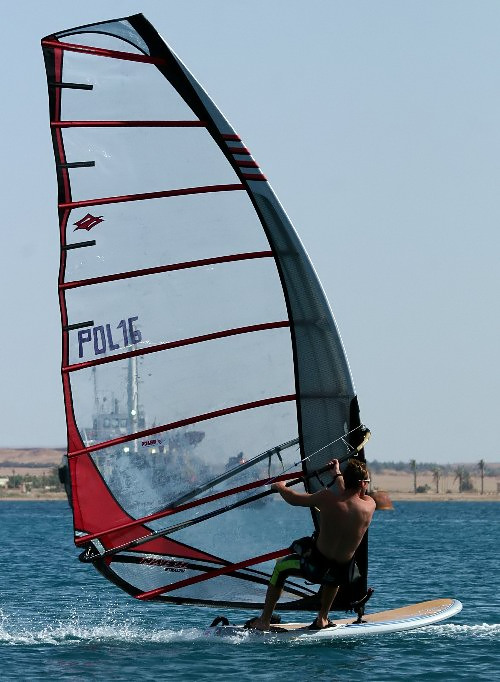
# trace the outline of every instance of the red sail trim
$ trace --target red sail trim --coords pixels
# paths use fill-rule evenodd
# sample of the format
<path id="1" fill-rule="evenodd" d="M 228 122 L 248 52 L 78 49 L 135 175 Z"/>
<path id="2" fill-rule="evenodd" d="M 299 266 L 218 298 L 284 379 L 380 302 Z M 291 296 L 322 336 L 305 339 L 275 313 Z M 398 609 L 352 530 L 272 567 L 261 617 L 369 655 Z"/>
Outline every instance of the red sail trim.
<path id="1" fill-rule="evenodd" d="M 164 517 L 174 515 L 180 512 L 212 502 L 225 497 L 254 489 L 261 486 L 269 484 L 271 478 L 266 478 L 219 492 L 188 503 L 134 520 L 130 522 L 102 530 L 98 532 L 75 538 L 75 545 L 83 545 L 94 539 L 130 528 L 139 525 L 151 522 Z M 296 471 L 272 478 L 272 482 L 291 480 L 295 478 L 299 478 L 303 476 L 303 471 Z M 111 549 L 111 547 L 106 547 L 106 549 Z"/>
<path id="2" fill-rule="evenodd" d="M 236 134 L 222 134 L 222 138 L 227 141 L 236 141 L 241 142 L 241 138 Z"/>
<path id="3" fill-rule="evenodd" d="M 251 155 L 251 153 L 249 149 L 245 147 L 238 147 L 230 146 L 228 145 L 229 152 L 230 150 L 233 155 L 239 155 L 237 154 L 244 155 Z"/>
<path id="4" fill-rule="evenodd" d="M 47 47 L 62 50 L 82 53 L 111 58 L 130 61 L 140 62 L 159 65 L 166 65 L 166 60 L 162 58 L 154 57 L 121 51 L 117 51 L 88 46 L 62 42 L 47 39 L 41 41 L 42 47 Z"/>
<path id="5" fill-rule="evenodd" d="M 76 451 L 69 451 L 67 455 L 69 459 L 82 455 L 117 445 L 137 439 L 174 429 L 226 415 L 278 403 L 296 400 L 296 394 L 280 396 L 260 400 L 217 410 L 212 412 L 183 419 L 167 424 L 137 432 L 114 439 L 86 447 Z"/>
<path id="6" fill-rule="evenodd" d="M 61 176 L 63 185 L 65 198 L 67 197 L 71 197 L 71 193 L 69 177 L 69 171 L 65 168 L 61 168 L 59 172 Z M 59 158 L 61 163 L 65 163 L 66 157 L 62 138 L 62 134 L 60 130 L 55 130 L 55 134 L 57 149 L 59 153 Z"/>
<path id="7" fill-rule="evenodd" d="M 72 202 L 62 203 L 58 204 L 60 209 L 67 208 L 71 209 L 90 206 L 142 200 L 194 194 L 205 193 L 229 191 L 246 190 L 242 184 L 227 184 L 225 185 L 215 185 L 176 189 L 156 192 L 120 196 L 116 196 Z"/>
<path id="8" fill-rule="evenodd" d="M 256 174 L 242 173 L 242 177 L 248 180 L 268 181 L 267 180 L 266 176 L 261 173 L 260 174 Z"/>
<path id="9" fill-rule="evenodd" d="M 66 159 L 62 135 L 61 131 L 57 130 L 54 132 L 55 144 L 55 148 L 57 149 L 58 159 L 60 163 L 65 163 Z M 63 186 L 65 199 L 69 200 L 71 199 L 71 195 L 69 179 L 69 173 L 67 169 L 61 168 L 59 171 Z M 54 55 L 54 66 L 56 78 L 60 80 L 62 76 L 62 53 L 57 51 Z M 60 119 L 61 109 L 61 90 L 57 89 L 55 93 L 55 101 L 54 114 L 56 119 Z"/>
<path id="10" fill-rule="evenodd" d="M 240 167 L 244 167 L 259 168 L 259 166 L 255 161 L 251 160 L 241 160 L 235 159 L 236 164 Z"/>
<path id="11" fill-rule="evenodd" d="M 243 253 L 185 262 L 132 271 L 101 276 L 78 281 L 67 282 L 59 285 L 61 289 L 72 289 L 80 287 L 143 276 L 167 272 L 228 262 L 274 257 L 272 251 L 262 251 L 258 252 Z"/>
<path id="12" fill-rule="evenodd" d="M 290 554 L 290 548 L 285 548 L 236 563 L 190 578 L 165 586 L 136 595 L 136 599 L 147 600 L 168 592 L 175 590 L 226 574 L 257 564 L 261 563 Z"/>
<path id="13" fill-rule="evenodd" d="M 94 366 L 108 363 L 130 358 L 130 357 L 141 356 L 170 349 L 236 335 L 279 328 L 290 327 L 290 321 L 280 321 L 278 322 L 265 323 L 221 331 L 199 336 L 182 339 L 128 352 L 62 367 L 63 374 L 83 369 Z"/>
<path id="14" fill-rule="evenodd" d="M 207 127 L 207 122 L 198 120 L 181 120 L 157 121 L 153 120 L 137 121 L 132 120 L 128 121 L 113 121 L 52 121 L 49 125 L 53 128 L 69 128 L 92 127 Z"/>

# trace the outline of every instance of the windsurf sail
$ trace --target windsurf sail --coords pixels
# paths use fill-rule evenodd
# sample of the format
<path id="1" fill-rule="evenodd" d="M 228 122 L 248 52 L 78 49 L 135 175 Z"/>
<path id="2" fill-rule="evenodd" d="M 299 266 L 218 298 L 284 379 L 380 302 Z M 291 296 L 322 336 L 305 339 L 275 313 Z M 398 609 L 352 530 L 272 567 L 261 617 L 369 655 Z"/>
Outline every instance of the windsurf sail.
<path id="1" fill-rule="evenodd" d="M 51 130 L 56 164 L 60 246 L 59 296 L 62 326 L 62 377 L 67 423 L 67 487 L 73 512 L 75 543 L 103 575 L 137 599 L 248 607 L 262 604 L 274 558 L 285 555 L 298 521 L 307 512 L 255 495 L 277 477 L 287 481 L 301 475 L 306 489 L 314 492 L 322 483 L 309 475 L 334 457 L 343 458 L 362 441 L 358 405 L 346 357 L 329 305 L 298 236 L 251 153 L 189 71 L 141 14 L 53 33 L 42 40 L 48 85 Z M 310 609 L 316 590 L 299 579 L 289 580 L 278 609 Z M 367 538 L 356 557 L 363 575 L 367 573 Z M 354 597 L 339 592 L 338 605 Z M 366 578 L 356 590 L 365 591 Z"/>

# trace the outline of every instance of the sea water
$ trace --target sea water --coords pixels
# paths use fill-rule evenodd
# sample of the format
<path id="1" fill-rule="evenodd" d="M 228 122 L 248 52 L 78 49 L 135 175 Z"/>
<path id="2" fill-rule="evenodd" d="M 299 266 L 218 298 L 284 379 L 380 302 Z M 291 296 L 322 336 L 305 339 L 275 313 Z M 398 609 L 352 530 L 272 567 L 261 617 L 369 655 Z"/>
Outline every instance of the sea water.
<path id="1" fill-rule="evenodd" d="M 209 681 L 310 680 L 317 682 L 339 680 L 500 680 L 499 644 L 500 616 L 498 607 L 499 503 L 397 502 L 394 511 L 376 512 L 370 533 L 370 584 L 376 591 L 369 604 L 369 611 L 386 609 L 435 598 L 454 597 L 462 601 L 464 610 L 450 621 L 409 632 L 345 642 L 285 642 L 269 636 L 265 641 L 246 634 L 232 638 L 206 637 L 205 630 L 215 616 L 223 613 L 233 622 L 241 622 L 254 613 L 137 602 L 104 579 L 90 566 L 79 563 L 72 541 L 71 515 L 66 502 L 0 502 L 0 680 L 205 680 Z M 312 619 L 314 614 L 284 614 L 283 619 Z M 295 525 L 288 540 L 301 535 Z M 276 546 L 283 546 L 282 528 Z M 307 513 L 304 509 L 304 529 L 307 525 Z"/>

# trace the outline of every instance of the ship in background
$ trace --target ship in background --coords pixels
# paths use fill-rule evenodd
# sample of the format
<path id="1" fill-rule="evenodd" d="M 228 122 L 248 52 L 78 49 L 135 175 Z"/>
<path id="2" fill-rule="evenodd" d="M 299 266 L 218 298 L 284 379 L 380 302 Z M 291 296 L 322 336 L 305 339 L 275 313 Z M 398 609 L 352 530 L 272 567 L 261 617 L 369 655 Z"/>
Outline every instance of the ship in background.
<path id="1" fill-rule="evenodd" d="M 186 428 L 179 428 L 174 431 L 143 439 L 136 439 L 112 448 L 114 456 L 110 457 L 110 449 L 103 450 L 93 455 L 95 462 L 110 487 L 118 492 L 128 485 L 129 476 L 122 465 L 125 458 L 128 462 L 127 469 L 141 470 L 168 496 L 175 495 L 186 487 L 196 485 L 212 473 L 211 469 L 193 452 L 205 436 L 205 432 Z M 140 432 L 150 427 L 155 427 L 156 423 L 149 424 L 144 407 L 139 401 L 139 377 L 137 357 L 128 358 L 126 385 L 126 399 L 121 401 L 110 391 L 101 391 L 98 385 L 98 376 L 96 367 L 92 368 L 93 379 L 94 405 L 92 416 L 92 426 L 82 429 L 81 436 L 86 447 L 103 442 L 111 441 L 129 434 Z M 71 486 L 67 458 L 64 454 L 59 470 L 59 480 L 63 483 L 69 500 L 71 501 Z"/>

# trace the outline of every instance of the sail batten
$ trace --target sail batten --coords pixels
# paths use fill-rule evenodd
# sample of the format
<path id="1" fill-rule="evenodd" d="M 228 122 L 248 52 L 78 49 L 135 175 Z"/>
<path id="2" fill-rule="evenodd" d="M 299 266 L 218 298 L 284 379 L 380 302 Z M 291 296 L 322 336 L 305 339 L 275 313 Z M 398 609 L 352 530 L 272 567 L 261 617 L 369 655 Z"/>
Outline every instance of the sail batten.
<path id="1" fill-rule="evenodd" d="M 137 598 L 143 600 L 148 600 L 168 592 L 190 585 L 207 580 L 241 569 L 285 556 L 290 552 L 289 547 L 279 550 L 255 557 L 215 570 L 173 584 L 160 587 L 150 591 L 138 594 Z"/>
<path id="2" fill-rule="evenodd" d="M 57 81 L 48 82 L 48 86 L 52 88 L 67 88 L 85 90 L 92 90 L 94 85 L 86 83 L 73 83 Z M 53 123 L 50 124 L 53 126 Z"/>
<path id="3" fill-rule="evenodd" d="M 161 58 L 157 58 L 145 55 L 141 55 L 123 51 L 109 50 L 95 47 L 63 42 L 56 40 L 42 40 L 42 47 L 52 48 L 56 50 L 75 52 L 103 57 L 136 62 L 141 62 L 146 64 L 163 65 L 167 62 Z"/>
<path id="4" fill-rule="evenodd" d="M 182 339 L 132 351 L 90 361 L 84 362 L 62 367 L 62 372 L 65 373 L 71 372 L 134 357 L 140 357 L 149 354 L 193 344 L 236 335 L 282 328 L 291 326 L 288 320 L 265 323 L 244 327 L 220 331 L 186 339 Z M 92 326 L 93 322 L 89 325 Z"/>
<path id="5" fill-rule="evenodd" d="M 103 127 L 107 128 L 124 127 L 142 127 L 149 128 L 164 127 L 173 128 L 198 127 L 207 128 L 206 122 L 193 120 L 183 121 L 176 121 L 172 120 L 166 121 L 156 121 L 152 120 L 136 121 L 116 121 L 104 120 L 102 121 L 52 121 L 50 124 L 52 128 L 84 128 Z"/>
<path id="6" fill-rule="evenodd" d="M 260 252 L 237 254 L 233 254 L 207 259 L 182 263 L 170 264 L 147 269 L 112 274 L 80 281 L 66 282 L 60 285 L 60 289 L 72 289 L 80 287 L 132 278 L 145 276 L 197 267 L 203 267 L 216 264 L 256 259 L 274 257 L 271 251 Z"/>
<path id="7" fill-rule="evenodd" d="M 237 191 L 246 189 L 240 184 L 229 184 L 227 185 L 213 185 L 196 187 L 184 188 L 137 194 L 90 199 L 71 202 L 63 202 L 59 204 L 59 209 L 71 209 L 108 204 L 121 203 L 163 198 L 203 193 Z"/>
<path id="8" fill-rule="evenodd" d="M 327 301 L 302 244 L 251 152 L 182 62 L 141 14 L 57 32 L 42 40 L 48 83 L 50 125 L 57 171 L 61 258 L 58 284 L 62 333 L 62 377 L 68 436 L 66 484 L 73 513 L 76 544 L 98 554 L 91 558 L 104 576 L 135 597 L 180 603 L 246 605 L 262 603 L 273 557 L 281 556 L 264 530 L 283 516 L 285 507 L 266 493 L 247 494 L 273 480 L 297 476 L 295 448 L 276 448 L 276 443 L 299 445 L 303 488 L 311 493 L 321 484 L 309 475 L 334 457 L 343 458 L 358 444 L 359 408 L 344 349 Z M 288 581 L 280 608 L 309 608 L 312 590 L 299 580 Z M 286 527 L 296 527 L 305 510 L 286 508 Z M 168 530 L 161 520 L 175 513 L 179 522 Z M 366 541 L 357 558 L 366 575 Z M 202 522 L 193 517 L 203 504 Z M 90 238 L 77 239 L 79 230 Z"/>

